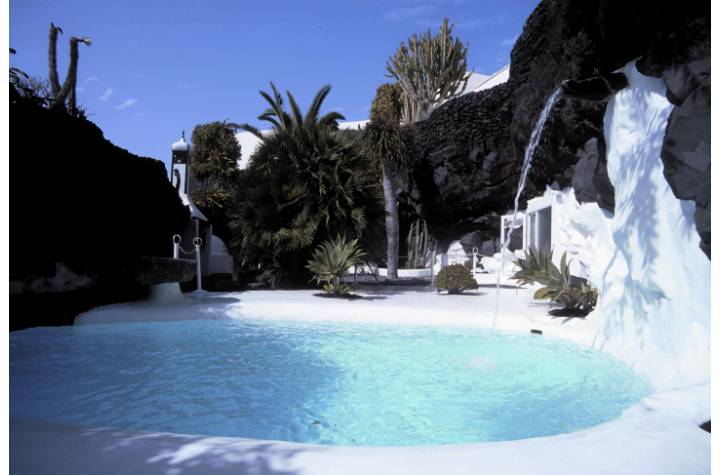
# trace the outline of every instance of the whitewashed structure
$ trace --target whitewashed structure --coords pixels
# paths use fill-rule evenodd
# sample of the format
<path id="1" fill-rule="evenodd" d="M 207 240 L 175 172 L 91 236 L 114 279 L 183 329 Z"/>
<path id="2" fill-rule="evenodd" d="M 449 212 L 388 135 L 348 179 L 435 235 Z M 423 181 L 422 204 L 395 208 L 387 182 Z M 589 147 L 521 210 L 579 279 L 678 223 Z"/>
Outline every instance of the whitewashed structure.
<path id="1" fill-rule="evenodd" d="M 557 247 L 555 236 L 559 236 L 559 226 L 560 216 L 558 210 L 553 211 L 554 206 L 558 204 L 552 199 L 552 195 L 546 194 L 532 199 L 527 202 L 527 209 L 523 212 L 519 211 L 516 216 L 510 243 L 506 246 L 511 251 L 520 250 L 527 252 L 531 249 L 535 251 L 546 251 Z M 500 237 L 501 247 L 505 247 L 513 217 L 512 213 L 500 216 Z"/>
<path id="2" fill-rule="evenodd" d="M 233 270 L 233 261 L 223 241 L 212 233 L 212 226 L 208 219 L 192 201 L 189 195 L 188 179 L 192 165 L 191 160 L 191 145 L 187 143 L 183 132 L 179 140 L 172 145 L 171 175 L 171 182 L 176 189 L 183 203 L 190 211 L 191 222 L 186 228 L 181 236 L 180 246 L 187 251 L 194 250 L 193 239 L 197 237 L 202 239 L 200 256 L 202 276 L 217 274 L 231 274 Z M 187 258 L 196 258 L 193 253 L 181 252 L 180 257 Z"/>

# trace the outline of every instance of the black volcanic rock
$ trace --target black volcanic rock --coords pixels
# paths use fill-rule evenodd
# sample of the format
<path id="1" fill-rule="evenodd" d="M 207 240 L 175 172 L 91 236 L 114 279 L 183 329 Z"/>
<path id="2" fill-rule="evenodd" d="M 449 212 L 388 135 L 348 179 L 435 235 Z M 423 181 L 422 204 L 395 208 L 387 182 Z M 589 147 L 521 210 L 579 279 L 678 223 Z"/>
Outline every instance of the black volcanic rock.
<path id="1" fill-rule="evenodd" d="M 572 184 L 577 201 L 581 203 L 586 202 L 597 202 L 600 207 L 613 213 L 615 203 L 614 194 L 614 188 L 608 177 L 604 137 L 601 135 L 587 140 L 584 148 L 578 152 L 578 161 L 575 166 Z"/>
<path id="2" fill-rule="evenodd" d="M 709 74 L 707 79 L 685 98 L 680 105 L 674 108 L 669 118 L 661 155 L 664 166 L 664 174 L 674 193 L 680 199 L 695 201 L 695 224 L 702 241 L 701 248 L 710 258 L 710 120 L 710 81 Z"/>
<path id="3" fill-rule="evenodd" d="M 172 253 L 172 235 L 182 232 L 189 218 L 188 211 L 167 178 L 165 167 L 160 161 L 134 155 L 106 140 L 99 128 L 89 121 L 45 109 L 18 96 L 11 86 L 10 109 L 10 274 L 12 285 L 11 313 L 12 327 L 17 328 L 38 323 L 36 316 L 23 323 L 23 309 L 38 311 L 35 306 L 19 302 L 74 302 L 73 298 L 37 297 L 34 289 L 42 289 L 44 294 L 73 291 L 87 301 L 110 303 L 138 293 L 127 289 L 136 288 L 144 257 L 170 257 Z M 55 315 L 71 315 L 72 311 L 56 311 L 49 307 L 44 322 L 52 324 Z M 173 274 L 187 277 L 187 271 Z M 81 304 L 73 309 L 85 308 Z"/>
<path id="4" fill-rule="evenodd" d="M 613 189 L 608 179 L 603 138 L 603 125 L 608 89 L 614 91 L 624 85 L 621 77 L 614 72 L 635 58 L 641 72 L 663 78 L 668 86 L 668 98 L 678 107 L 670 118 L 663 160 L 667 168 L 666 175 L 677 196 L 695 200 L 697 207 L 696 222 L 709 256 L 709 177 L 706 186 L 697 171 L 709 171 L 709 141 L 688 132 L 694 125 L 704 132 L 709 121 L 709 61 L 706 68 L 703 59 L 709 59 L 709 2 L 685 2 L 681 4 L 627 0 L 621 6 L 609 0 L 544 0 L 529 17 L 512 51 L 509 81 L 489 90 L 464 95 L 441 106 L 425 121 L 413 125 L 415 149 L 404 198 L 427 220 L 432 235 L 444 244 L 480 229 L 475 223 L 483 216 L 507 212 L 513 205 L 524 153 L 532 130 L 547 99 L 564 82 L 569 93 L 557 102 L 542 133 L 522 201 L 540 195 L 548 186 L 561 187 L 574 186 L 579 201 L 597 201 L 603 209 L 614 211 Z"/>
<path id="5" fill-rule="evenodd" d="M 512 181 L 516 179 L 514 163 L 500 158 L 497 152 L 506 148 L 510 142 L 506 124 L 511 120 L 509 88 L 505 85 L 501 85 L 485 93 L 470 93 L 436 109 L 431 119 L 417 124 L 413 127 L 415 148 L 408 200 L 415 205 L 419 213 L 430 218 L 431 233 L 446 246 L 451 241 L 464 234 L 477 230 L 476 219 L 503 207 L 512 193 Z"/>
<path id="6" fill-rule="evenodd" d="M 611 73 L 604 76 L 596 76 L 584 79 L 572 80 L 565 80 L 561 85 L 564 97 L 568 97 L 576 99 L 581 99 L 595 101 L 602 101 L 606 99 L 623 88 L 627 87 L 628 83 L 627 77 L 622 73 Z"/>

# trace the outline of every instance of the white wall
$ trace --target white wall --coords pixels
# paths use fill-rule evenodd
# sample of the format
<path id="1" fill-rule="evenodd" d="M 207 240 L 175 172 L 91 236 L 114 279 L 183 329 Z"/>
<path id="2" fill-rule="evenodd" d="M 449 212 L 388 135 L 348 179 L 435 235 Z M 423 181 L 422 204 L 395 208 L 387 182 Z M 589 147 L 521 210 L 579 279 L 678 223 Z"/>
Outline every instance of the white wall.
<path id="1" fill-rule="evenodd" d="M 547 190 L 543 198 L 553 201 L 553 241 L 557 261 L 565 250 L 573 261 L 572 273 L 586 277 L 599 289 L 600 297 L 597 308 L 586 318 L 601 319 L 600 329 L 595 339 L 595 346 L 616 355 L 649 379 L 658 390 L 707 384 L 710 380 L 710 261 L 699 248 L 700 239 L 693 222 L 694 203 L 676 199 L 664 176 L 660 152 L 668 118 L 673 106 L 666 100 L 664 83 L 659 79 L 642 76 L 631 63 L 624 69 L 629 81 L 629 87 L 618 92 L 609 102 L 605 116 L 605 137 L 607 145 L 608 175 L 615 189 L 615 214 L 604 212 L 594 203 L 578 204 L 571 189 L 560 191 Z"/>

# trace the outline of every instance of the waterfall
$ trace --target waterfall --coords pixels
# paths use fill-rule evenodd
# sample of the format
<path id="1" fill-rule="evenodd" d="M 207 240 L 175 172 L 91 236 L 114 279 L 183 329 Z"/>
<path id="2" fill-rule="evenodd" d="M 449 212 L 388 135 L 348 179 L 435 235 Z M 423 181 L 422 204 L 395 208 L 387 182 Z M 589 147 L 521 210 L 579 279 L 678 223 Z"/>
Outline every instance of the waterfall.
<path id="1" fill-rule="evenodd" d="M 497 319 L 499 310 L 500 290 L 500 281 L 501 277 L 504 273 L 505 263 L 505 253 L 508 249 L 518 212 L 521 194 L 524 190 L 527 178 L 532 162 L 533 157 L 541 136 L 544 127 L 554 106 L 561 94 L 562 89 L 558 87 L 547 100 L 541 113 L 533 129 L 525 152 L 518 189 L 514 201 L 514 209 L 508 234 L 503 243 L 500 253 L 500 266 L 497 273 L 496 290 L 496 298 L 492 329 L 495 329 Z M 505 231 L 501 228 L 501 233 Z"/>

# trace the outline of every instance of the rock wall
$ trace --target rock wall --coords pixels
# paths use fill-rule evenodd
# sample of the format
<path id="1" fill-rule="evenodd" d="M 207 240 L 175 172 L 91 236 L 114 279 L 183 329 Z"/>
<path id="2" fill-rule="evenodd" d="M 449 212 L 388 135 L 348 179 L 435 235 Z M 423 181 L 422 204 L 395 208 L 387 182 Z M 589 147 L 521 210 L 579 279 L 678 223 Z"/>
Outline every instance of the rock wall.
<path id="1" fill-rule="evenodd" d="M 445 245 L 470 232 L 481 232 L 482 240 L 497 237 L 497 214 L 507 212 L 511 207 L 519 177 L 523 153 L 535 122 L 547 98 L 562 82 L 609 74 L 637 57 L 640 70 L 662 77 L 668 86 L 668 99 L 679 107 L 669 119 L 668 136 L 663 152 L 666 176 L 676 196 L 697 202 L 695 220 L 707 255 L 710 248 L 709 157 L 709 2 L 653 3 L 637 0 L 625 1 L 621 7 L 609 0 L 588 0 L 580 4 L 571 0 L 544 0 L 529 17 L 512 51 L 509 82 L 485 91 L 465 95 L 438 108 L 428 120 L 414 125 L 415 148 L 404 197 L 428 222 L 432 234 Z M 603 124 L 603 117 L 607 103 L 606 95 L 589 94 L 585 99 L 567 95 L 558 102 L 541 139 L 523 199 L 537 196 L 549 185 L 559 188 L 573 185 L 579 202 L 596 202 L 607 211 L 614 211 L 614 192 L 607 176 Z"/>
<path id="2" fill-rule="evenodd" d="M 11 328 L 19 328 L 30 325 L 71 323 L 74 310 L 63 311 L 69 308 L 85 308 L 81 301 L 98 304 L 142 296 L 145 283 L 138 275 L 146 271 L 153 272 L 156 263 L 149 263 L 143 256 L 172 257 L 172 234 L 181 233 L 190 216 L 167 178 L 165 167 L 160 161 L 134 155 L 114 145 L 103 137 L 102 131 L 91 122 L 42 108 L 19 97 L 11 85 L 10 108 L 10 231 Z M 181 274 L 186 275 L 185 269 L 176 269 Z"/>

